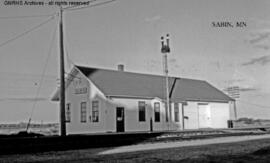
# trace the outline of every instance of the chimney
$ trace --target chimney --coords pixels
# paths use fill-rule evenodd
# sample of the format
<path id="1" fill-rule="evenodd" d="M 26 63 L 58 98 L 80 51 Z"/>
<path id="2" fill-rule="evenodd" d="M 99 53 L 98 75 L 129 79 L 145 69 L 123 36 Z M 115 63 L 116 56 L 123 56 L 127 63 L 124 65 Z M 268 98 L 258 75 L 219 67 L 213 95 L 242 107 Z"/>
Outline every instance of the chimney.
<path id="1" fill-rule="evenodd" d="M 118 71 L 124 71 L 124 65 L 122 64 L 118 64 L 117 68 L 118 66 Z"/>

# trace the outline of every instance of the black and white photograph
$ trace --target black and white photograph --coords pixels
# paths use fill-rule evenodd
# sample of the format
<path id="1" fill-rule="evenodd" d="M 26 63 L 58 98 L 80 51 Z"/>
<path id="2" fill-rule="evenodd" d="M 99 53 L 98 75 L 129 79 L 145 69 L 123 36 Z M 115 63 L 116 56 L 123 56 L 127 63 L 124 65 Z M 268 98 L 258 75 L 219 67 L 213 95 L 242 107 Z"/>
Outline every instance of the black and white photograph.
<path id="1" fill-rule="evenodd" d="M 51 162 L 63 163 L 96 162 L 120 163 L 193 162 L 249 162 L 269 162 L 270 158 L 270 0 L 101 0 L 0 0 L 0 162 L 6 163 Z"/>

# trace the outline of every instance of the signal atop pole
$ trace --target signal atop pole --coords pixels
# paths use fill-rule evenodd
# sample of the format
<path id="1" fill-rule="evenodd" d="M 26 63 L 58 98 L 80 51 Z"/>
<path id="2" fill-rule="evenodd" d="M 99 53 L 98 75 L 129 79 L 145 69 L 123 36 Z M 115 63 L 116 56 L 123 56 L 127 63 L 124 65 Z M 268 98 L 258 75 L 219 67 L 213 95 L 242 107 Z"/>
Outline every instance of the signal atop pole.
<path id="1" fill-rule="evenodd" d="M 169 123 L 168 129 L 170 129 L 171 117 L 171 113 L 169 92 L 169 81 L 168 72 L 169 74 L 168 69 L 168 63 L 167 54 L 170 53 L 169 40 L 169 34 L 167 34 L 166 37 L 166 46 L 164 43 L 164 37 L 161 37 L 161 53 L 163 54 L 164 62 L 164 70 L 166 82 L 166 101 L 165 110 L 166 122 L 170 122 Z"/>
<path id="2" fill-rule="evenodd" d="M 169 53 L 170 53 L 169 40 L 169 34 L 167 34 L 166 36 L 167 48 L 166 46 L 167 50 L 166 48 L 168 54 Z"/>

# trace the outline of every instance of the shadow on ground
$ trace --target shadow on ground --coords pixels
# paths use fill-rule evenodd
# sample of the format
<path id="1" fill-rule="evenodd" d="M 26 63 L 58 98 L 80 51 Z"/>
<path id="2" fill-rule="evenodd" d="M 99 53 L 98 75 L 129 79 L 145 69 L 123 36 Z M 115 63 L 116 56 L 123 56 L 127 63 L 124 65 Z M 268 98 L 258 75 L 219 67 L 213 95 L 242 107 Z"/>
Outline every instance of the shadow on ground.
<path id="1" fill-rule="evenodd" d="M 190 140 L 201 139 L 205 139 L 217 137 L 234 136 L 252 135 L 263 134 L 267 133 L 260 130 L 255 132 L 252 131 L 248 132 L 232 132 L 220 130 L 207 130 L 196 130 L 177 132 L 155 132 L 133 133 L 113 133 L 86 135 L 71 135 L 63 137 L 57 136 L 44 136 L 40 134 L 22 132 L 17 134 L 11 135 L 0 135 L 0 155 L 13 154 L 33 153 L 53 151 L 62 151 L 78 149 L 95 148 L 99 148 L 118 147 L 127 145 L 131 145 L 148 142 L 148 143 L 160 141 L 164 142 L 169 141 Z"/>
<path id="2" fill-rule="evenodd" d="M 77 149 L 109 147 L 115 147 L 119 146 L 136 144 L 144 141 L 154 139 L 163 133 L 141 133 L 119 134 L 114 134 L 92 135 L 72 135 L 63 137 L 57 136 L 43 136 L 39 134 L 29 133 L 31 134 L 24 133 L 20 133 L 16 135 L 4 136 L 0 136 L 0 155 L 7 154 L 14 154 L 31 153 L 51 151 L 56 151 Z"/>

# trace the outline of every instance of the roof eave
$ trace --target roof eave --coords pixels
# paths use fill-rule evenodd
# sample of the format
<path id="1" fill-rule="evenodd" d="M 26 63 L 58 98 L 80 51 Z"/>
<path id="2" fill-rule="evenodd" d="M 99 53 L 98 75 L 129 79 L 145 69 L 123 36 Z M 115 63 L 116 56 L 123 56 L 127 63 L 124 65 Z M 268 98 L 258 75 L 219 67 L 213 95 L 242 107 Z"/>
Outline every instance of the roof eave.
<path id="1" fill-rule="evenodd" d="M 153 99 L 158 97 L 141 96 L 137 96 L 123 95 L 104 95 L 108 98 L 125 98 L 140 99 Z"/>
<path id="2" fill-rule="evenodd" d="M 233 100 L 225 99 L 188 99 L 188 98 L 184 101 L 193 101 L 206 102 L 222 102 L 222 103 L 226 102 L 226 103 L 230 101 L 234 101 Z"/>
<path id="3" fill-rule="evenodd" d="M 212 99 L 198 98 L 172 98 L 171 101 L 178 102 L 194 101 L 203 102 L 225 102 L 234 101 L 236 100 L 229 98 L 231 99 Z"/>

